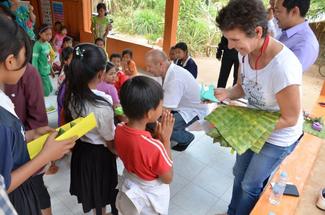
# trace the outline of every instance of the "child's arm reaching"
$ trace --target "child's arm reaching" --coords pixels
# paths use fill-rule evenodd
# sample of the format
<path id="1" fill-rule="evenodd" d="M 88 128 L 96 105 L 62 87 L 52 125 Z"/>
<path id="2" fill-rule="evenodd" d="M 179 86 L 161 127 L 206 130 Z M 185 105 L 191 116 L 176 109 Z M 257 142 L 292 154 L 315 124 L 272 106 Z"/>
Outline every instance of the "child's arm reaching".
<path id="1" fill-rule="evenodd" d="M 59 132 L 53 132 L 48 138 L 44 147 L 38 156 L 37 156 L 32 160 L 26 163 L 17 169 L 11 172 L 11 181 L 10 185 L 8 189 L 8 194 L 14 190 L 30 177 L 42 167 L 51 161 L 59 159 L 65 154 L 69 152 L 71 148 L 75 145 L 76 138 L 71 138 L 67 140 L 61 141 L 56 141 L 55 139 L 58 133 Z"/>

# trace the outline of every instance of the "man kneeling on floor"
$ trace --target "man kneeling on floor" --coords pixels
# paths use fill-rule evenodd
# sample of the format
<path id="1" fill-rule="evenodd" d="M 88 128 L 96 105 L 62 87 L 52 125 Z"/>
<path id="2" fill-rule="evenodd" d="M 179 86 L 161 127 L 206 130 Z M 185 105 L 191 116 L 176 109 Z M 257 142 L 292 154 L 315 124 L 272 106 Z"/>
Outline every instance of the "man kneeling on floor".
<path id="1" fill-rule="evenodd" d="M 174 143 L 172 149 L 179 151 L 184 151 L 194 139 L 194 135 L 185 129 L 194 122 L 206 115 L 207 111 L 206 105 L 202 104 L 200 100 L 200 89 L 199 85 L 190 73 L 182 67 L 176 65 L 169 61 L 167 55 L 163 52 L 159 50 L 153 49 L 146 54 L 145 59 L 147 72 L 156 77 L 162 77 L 162 86 L 164 91 L 163 108 L 171 110 L 175 118 L 175 122 L 171 138 Z"/>

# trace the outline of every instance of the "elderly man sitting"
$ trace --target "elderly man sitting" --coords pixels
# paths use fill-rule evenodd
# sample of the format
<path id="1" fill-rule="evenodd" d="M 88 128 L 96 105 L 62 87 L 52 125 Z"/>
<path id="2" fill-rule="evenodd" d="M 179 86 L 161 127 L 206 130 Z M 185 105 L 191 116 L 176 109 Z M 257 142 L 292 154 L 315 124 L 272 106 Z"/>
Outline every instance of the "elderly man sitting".
<path id="1" fill-rule="evenodd" d="M 148 52 L 145 57 L 146 67 L 147 72 L 156 77 L 161 77 L 164 94 L 163 104 L 164 108 L 171 110 L 175 118 L 175 122 L 172 135 L 170 140 L 177 142 L 177 144 L 171 148 L 178 151 L 184 151 L 194 139 L 194 135 L 186 130 L 187 127 L 200 118 L 204 117 L 207 112 L 207 108 L 206 105 L 202 104 L 200 100 L 200 88 L 198 84 L 191 74 L 185 69 L 170 62 L 169 61 L 167 55 L 163 52 L 155 49 Z"/>

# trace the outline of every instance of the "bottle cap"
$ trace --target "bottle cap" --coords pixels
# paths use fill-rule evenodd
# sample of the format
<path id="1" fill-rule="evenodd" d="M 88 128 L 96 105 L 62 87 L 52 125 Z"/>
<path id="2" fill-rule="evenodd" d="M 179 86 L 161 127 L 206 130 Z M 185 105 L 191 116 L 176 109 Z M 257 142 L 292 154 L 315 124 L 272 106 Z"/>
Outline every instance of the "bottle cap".
<path id="1" fill-rule="evenodd" d="M 287 173 L 284 171 L 280 173 L 280 176 L 283 177 L 288 177 Z"/>

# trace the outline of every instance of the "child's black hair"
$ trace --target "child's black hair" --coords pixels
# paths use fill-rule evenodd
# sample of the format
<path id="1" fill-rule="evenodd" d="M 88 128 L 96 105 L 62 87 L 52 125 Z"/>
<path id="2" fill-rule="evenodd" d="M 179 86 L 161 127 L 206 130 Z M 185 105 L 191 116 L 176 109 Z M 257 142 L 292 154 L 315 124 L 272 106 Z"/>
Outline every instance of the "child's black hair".
<path id="1" fill-rule="evenodd" d="M 63 67 L 63 71 L 65 75 L 66 76 L 67 76 L 67 72 L 68 68 L 69 65 L 64 64 L 64 61 L 68 60 L 69 58 L 73 53 L 73 48 L 69 47 L 63 48 L 60 56 L 60 60 L 61 64 Z M 63 87 L 63 83 L 66 83 L 67 78 L 65 78 L 60 87 L 60 89 L 62 85 Z"/>
<path id="2" fill-rule="evenodd" d="M 98 14 L 100 9 L 104 9 L 105 11 L 105 17 L 107 14 L 107 8 L 105 3 L 98 3 L 97 6 L 97 12 Z"/>
<path id="3" fill-rule="evenodd" d="M 148 77 L 142 76 L 137 76 L 127 80 L 122 86 L 120 93 L 120 99 L 122 107 L 126 116 L 130 119 L 139 120 L 143 119 L 148 112 L 152 109 L 156 109 L 163 98 L 163 90 L 160 84 L 154 80 Z"/>
<path id="4" fill-rule="evenodd" d="M 105 46 L 105 40 L 99 37 L 100 38 L 96 38 L 95 43 L 96 44 L 98 44 L 96 43 L 100 41 L 104 43 Z"/>
<path id="5" fill-rule="evenodd" d="M 8 56 L 12 54 L 16 57 L 17 57 L 22 48 L 25 48 L 26 52 L 25 56 L 25 60 L 21 67 L 19 69 L 23 68 L 29 61 L 31 57 L 32 50 L 31 49 L 31 42 L 28 35 L 27 35 L 23 29 L 18 26 L 18 24 L 9 18 L 5 14 L 1 12 L 0 15 L 0 51 L 0 63 L 2 63 L 6 60 Z"/>
<path id="6" fill-rule="evenodd" d="M 171 46 L 170 49 L 171 50 L 175 50 L 177 48 L 175 46 Z"/>
<path id="7" fill-rule="evenodd" d="M 71 55 L 72 53 L 73 55 L 73 48 L 69 47 L 65 47 L 67 48 L 62 49 L 62 51 L 60 56 L 61 66 L 63 62 L 64 64 L 64 61 L 68 60 Z"/>
<path id="8" fill-rule="evenodd" d="M 107 62 L 106 67 L 106 72 L 107 72 L 116 66 L 112 63 L 111 62 Z"/>
<path id="9" fill-rule="evenodd" d="M 46 31 L 47 30 L 52 28 L 52 26 L 48 24 L 42 24 L 39 28 L 38 34 L 40 34 Z"/>
<path id="10" fill-rule="evenodd" d="M 185 52 L 188 52 L 188 48 L 186 43 L 184 42 L 180 42 L 178 43 L 173 47 L 176 49 L 180 49 Z"/>
<path id="11" fill-rule="evenodd" d="M 117 58 L 122 59 L 122 56 L 118 53 L 114 53 L 110 55 L 109 59 L 111 62 L 113 58 Z"/>
<path id="12" fill-rule="evenodd" d="M 63 40 L 61 48 L 63 48 L 63 46 L 66 42 L 70 41 L 73 42 L 73 38 L 69 36 L 65 36 Z"/>
<path id="13" fill-rule="evenodd" d="M 75 47 L 73 53 L 73 57 L 68 69 L 66 76 L 67 81 L 66 84 L 66 90 L 64 98 L 64 110 L 65 120 L 71 121 L 73 118 L 71 114 L 71 109 L 75 113 L 77 118 L 84 115 L 82 115 L 86 108 L 85 104 L 88 102 L 94 105 L 106 104 L 112 107 L 112 106 L 108 101 L 101 97 L 94 94 L 88 85 L 96 76 L 100 71 L 104 71 L 106 66 L 107 58 L 105 53 L 102 49 L 97 46 L 93 44 L 87 43 L 82 43 Z"/>
<path id="14" fill-rule="evenodd" d="M 133 57 L 133 53 L 131 49 L 126 49 L 122 51 L 122 57 L 127 54 L 129 54 L 132 59 Z"/>
<path id="15" fill-rule="evenodd" d="M 62 23 L 60 21 L 56 21 L 54 25 L 55 26 L 59 24 L 62 26 Z"/>

